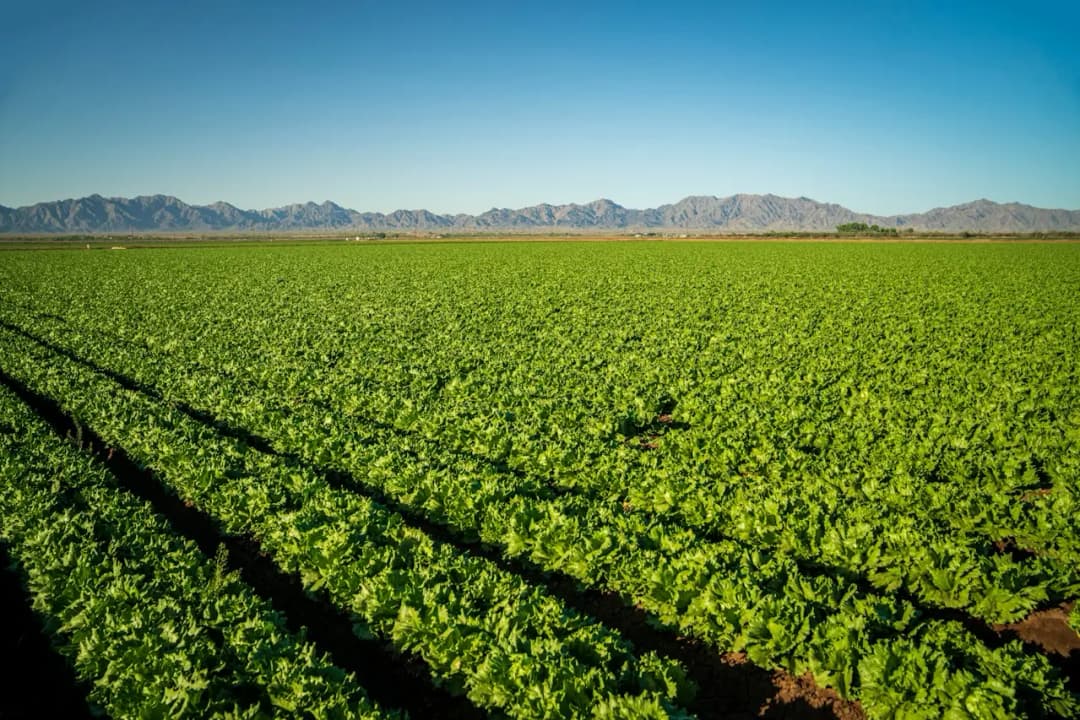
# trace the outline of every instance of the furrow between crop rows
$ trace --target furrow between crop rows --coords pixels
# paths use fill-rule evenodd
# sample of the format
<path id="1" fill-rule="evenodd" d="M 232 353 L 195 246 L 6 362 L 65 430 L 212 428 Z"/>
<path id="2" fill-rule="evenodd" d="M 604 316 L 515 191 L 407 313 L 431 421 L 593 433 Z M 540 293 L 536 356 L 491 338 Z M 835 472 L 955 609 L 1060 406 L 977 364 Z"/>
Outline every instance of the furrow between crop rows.
<path id="1" fill-rule="evenodd" d="M 144 381 L 105 367 L 70 350 L 11 323 L 0 321 L 1 326 L 117 382 L 123 387 L 156 400 L 167 401 L 186 415 L 262 452 L 287 457 L 291 462 L 308 465 L 335 482 L 342 476 L 362 475 L 380 444 L 394 445 L 394 452 L 406 459 L 406 466 L 394 470 L 402 476 L 449 469 L 463 475 L 470 474 L 503 476 L 491 497 L 473 494 L 474 503 L 504 503 L 508 498 L 523 499 L 542 505 L 549 503 L 558 509 L 578 497 L 589 503 L 610 504 L 610 494 L 595 487 L 554 488 L 544 479 L 498 464 L 488 458 L 445 451 L 433 445 L 434 440 L 393 426 L 353 417 L 353 428 L 369 425 L 373 430 L 361 436 L 367 452 L 343 451 L 325 433 L 325 418 L 348 416 L 342 409 L 315 401 L 292 406 L 289 433 L 292 439 L 303 437 L 297 447 L 308 447 L 311 453 L 326 458 L 328 448 L 338 452 L 332 460 L 336 468 L 317 467 L 293 448 L 282 450 L 274 445 L 270 438 L 233 424 L 241 417 L 243 403 L 229 402 L 222 397 L 210 397 L 206 383 L 200 383 L 201 397 L 180 399 Z M 945 608 L 929 605 L 903 589 L 886 593 L 865 577 L 850 570 L 792 554 L 802 575 L 838 579 L 865 593 L 895 597 L 915 607 L 923 618 L 959 622 L 986 644 L 998 647 L 1003 639 L 987 622 L 958 608 Z M 366 491 L 376 493 L 374 499 L 409 517 L 415 523 L 426 523 L 425 530 L 449 542 L 469 541 L 475 546 L 480 530 L 475 524 L 456 524 L 449 533 L 373 484 L 365 483 Z M 690 531 L 711 542 L 748 544 L 747 539 L 727 534 L 712 527 L 696 527 L 682 519 L 681 513 L 656 513 L 635 509 L 631 510 L 659 526 Z M 170 377 L 169 368 L 156 362 L 144 367 L 124 368 L 145 374 L 148 367 L 159 383 Z M 192 401 L 207 403 L 233 415 L 233 419 L 223 419 L 192 405 Z M 275 399 L 264 386 L 256 396 L 259 403 Z M 375 461 L 385 463 L 391 453 L 385 453 Z M 290 437 L 274 437 L 275 442 L 289 442 Z M 246 416 L 258 423 L 257 413 Z M 1043 608 L 1057 603 L 1046 599 Z M 780 549 L 775 546 L 763 546 L 771 551 Z M 451 500 L 441 497 L 443 506 Z"/>
<path id="2" fill-rule="evenodd" d="M 224 533 L 213 518 L 173 493 L 151 472 L 132 461 L 122 447 L 108 444 L 95 432 L 64 412 L 55 402 L 35 392 L 0 369 L 0 382 L 37 413 L 60 438 L 78 439 L 79 447 L 108 469 L 120 488 L 143 501 L 168 522 L 171 529 L 192 543 L 208 557 L 219 556 L 219 561 L 283 616 L 285 624 L 292 633 L 303 632 L 319 651 L 330 657 L 335 664 L 363 679 L 372 690 L 367 691 L 381 705 L 404 709 L 411 717 L 472 718 L 483 717 L 475 707 L 433 685 L 418 658 L 405 657 L 373 639 L 359 636 L 354 631 L 354 620 L 316 593 L 310 595 L 305 592 L 297 574 L 283 573 L 252 538 Z"/>
<path id="3" fill-rule="evenodd" d="M 571 487 L 553 486 L 550 479 L 532 476 L 527 471 L 480 456 L 461 456 L 464 466 L 486 463 L 498 473 L 512 476 L 502 485 L 507 493 L 541 496 L 581 493 L 588 497 L 607 496 L 619 491 L 632 512 L 657 513 L 665 523 L 685 526 L 716 540 L 733 539 L 792 554 L 806 574 L 823 573 L 853 581 L 862 589 L 879 592 L 896 590 L 928 616 L 964 621 L 974 630 L 976 621 L 999 623 L 1017 620 L 1026 613 L 1072 599 L 1080 588 L 1080 552 L 1053 554 L 1032 559 L 992 553 L 990 540 L 979 534 L 962 539 L 955 535 L 935 535 L 932 529 L 912 529 L 909 534 L 919 553 L 931 540 L 943 549 L 930 564 L 911 561 L 871 570 L 842 562 L 866 551 L 865 540 L 879 534 L 860 520 L 858 551 L 821 556 L 819 546 L 811 542 L 806 551 L 799 551 L 800 541 L 809 537 L 787 526 L 781 516 L 811 517 L 797 512 L 780 513 L 777 506 L 771 520 L 761 517 L 723 523 L 699 519 L 724 509 L 725 503 L 710 493 L 708 498 L 694 494 L 693 486 L 683 482 L 677 502 L 668 487 L 644 475 L 620 491 L 620 482 L 604 476 Z M 356 415 L 331 397 L 294 403 L 288 412 L 288 431 L 294 438 L 305 419 L 308 427 L 318 430 L 326 413 L 338 419 L 349 418 L 352 429 L 360 429 L 365 442 L 394 441 L 415 446 L 445 441 L 415 431 L 410 443 L 399 442 L 404 430 Z M 253 420 L 286 402 L 282 395 L 265 386 L 251 388 L 249 396 L 263 411 L 248 414 Z M 142 349 L 141 360 L 127 370 L 165 380 L 171 376 L 166 366 L 157 365 L 151 353 Z M 972 572 L 984 579 L 986 590 L 976 606 L 954 594 L 950 587 L 969 593 Z M 235 415 L 243 411 L 236 404 L 206 396 L 206 388 L 216 386 L 213 378 L 198 386 L 203 395 L 198 401 L 216 403 L 218 410 Z M 302 444 L 311 444 L 316 436 L 324 445 L 312 447 L 312 454 L 325 455 L 328 448 L 340 452 L 323 433 L 312 436 L 298 438 Z M 921 566 L 923 575 L 912 584 L 895 574 L 899 571 L 909 573 Z M 232 374 L 225 380 L 233 393 L 245 386 L 244 380 Z M 843 535 L 843 526 L 834 515 L 829 521 L 836 539 Z M 440 462 L 461 449 L 435 451 Z M 773 539 L 761 529 L 780 521 Z M 36 338 L 63 352 L 72 352 L 40 337 Z M 169 388 L 169 395 L 193 386 L 189 383 L 181 388 Z M 107 352 L 111 345 L 96 344 L 95 348 Z M 976 613 L 971 621 L 959 613 Z M 991 639 L 993 633 L 986 629 L 981 635 Z M 114 353 L 112 361 L 126 357 Z M 703 514 L 704 503 L 713 506 Z M 842 542 L 855 543 L 852 536 Z M 215 421 L 227 425 L 233 420 Z"/>
<path id="4" fill-rule="evenodd" d="M 119 717 L 149 716 L 198 717 L 227 714 L 236 717 L 395 717 L 373 705 L 351 675 L 332 665 L 310 643 L 287 631 L 281 618 L 228 570 L 222 554 L 213 560 L 201 552 L 196 544 L 174 535 L 171 526 L 148 506 L 118 487 L 115 478 L 64 439 L 61 423 L 52 429 L 15 397 L 39 403 L 5 373 L 0 378 L 0 417 L 10 424 L 0 438 L 5 457 L 0 465 L 0 530 L 27 579 L 34 602 L 58 648 L 72 661 L 80 679 L 87 683 L 94 712 Z M 53 679 L 42 675 L 32 684 L 40 690 Z M 60 419 L 40 405 L 51 421 Z"/>
<path id="5" fill-rule="evenodd" d="M 149 465 L 183 496 L 223 521 L 230 532 L 250 532 L 286 570 L 300 572 L 308 590 L 325 589 L 338 605 L 351 608 L 377 635 L 393 641 L 395 647 L 420 653 L 441 683 L 483 705 L 523 717 L 574 714 L 573 708 L 601 714 L 629 711 L 651 715 L 679 715 L 671 701 L 691 691 L 677 666 L 650 653 L 635 657 L 625 640 L 483 560 L 460 555 L 456 549 L 433 541 L 367 499 L 333 489 L 324 481 L 269 455 L 255 456 L 167 407 L 146 403 L 138 396 L 85 372 L 35 371 L 41 360 L 9 352 L 4 355 L 15 376 L 62 402 L 73 415 L 93 424 L 107 442 L 123 446 L 140 462 Z"/>
<path id="6" fill-rule="evenodd" d="M 817 695 L 832 714 L 864 711 L 870 718 L 1079 716 L 1080 540 L 1073 518 L 1080 510 L 1080 307 L 1071 299 L 1080 280 L 1080 254 L 1074 246 L 917 246 L 571 244 L 175 249 L 150 253 L 8 253 L 0 270 L 0 364 L 109 439 L 233 536 L 248 538 L 381 641 L 422 655 L 431 678 L 495 714 L 641 713 L 640 700 L 660 713 L 777 715 L 810 677 L 860 705 Z M 508 617 L 521 638 L 547 638 L 532 603 L 514 588 L 551 598 L 563 618 L 579 618 L 598 630 L 583 644 L 558 633 L 554 644 L 516 645 L 494 622 Z M 491 665 L 489 647 L 519 651 L 521 660 Z M 625 662 L 582 679 L 601 655 Z M 538 654 L 550 659 L 555 678 L 528 662 Z"/>
<path id="7" fill-rule="evenodd" d="M 982 665 L 988 681 L 1005 662 L 1019 666 L 1035 662 L 1012 647 L 993 650 L 971 646 L 977 641 L 949 623 L 917 623 L 912 612 L 901 603 L 871 596 L 859 598 L 824 578 L 798 578 L 798 571 L 781 560 L 743 555 L 742 581 L 725 583 L 708 574 L 713 567 L 722 575 L 733 575 L 730 563 L 741 551 L 714 543 L 703 543 L 691 535 L 666 539 L 671 547 L 645 554 L 637 541 L 617 555 L 638 555 L 637 563 L 615 568 L 592 568 L 579 562 L 578 577 L 584 580 L 600 578 L 603 583 L 657 613 L 665 622 L 710 639 L 722 648 L 748 649 L 752 658 L 770 665 L 778 663 L 798 672 L 809 670 L 855 691 L 855 697 L 866 697 L 861 687 L 875 670 L 874 665 L 857 659 L 877 656 L 915 659 L 929 652 L 947 656 L 968 656 L 968 662 Z M 532 521 L 546 520 L 547 527 L 525 532 L 510 527 L 529 542 L 532 557 L 545 548 L 548 554 L 547 567 L 562 569 L 551 557 L 588 545 L 590 509 L 576 506 L 576 523 L 536 517 Z M 879 619 L 871 625 L 874 635 L 894 635 L 894 640 L 874 642 L 854 636 L 860 654 L 853 658 L 851 647 L 839 652 L 830 646 L 877 614 Z M 634 518 L 617 514 L 599 519 L 594 527 L 607 530 L 621 522 L 628 532 L 607 534 L 604 539 L 618 543 L 642 534 L 642 528 L 633 526 Z M 1045 666 L 1032 677 L 1026 666 L 1021 682 L 1042 676 L 1039 695 L 1069 697 L 1051 689 L 1053 673 Z M 789 655 L 793 642 L 807 643 L 805 633 L 815 632 L 808 644 L 820 649 L 808 656 Z M 904 702 L 905 693 L 915 693 L 893 685 L 886 690 L 887 695 L 871 702 Z M 460 487 L 453 493 L 440 494 L 444 500 L 454 496 L 467 503 L 470 491 Z M 790 638 L 775 634 L 787 627 L 803 628 Z M 770 598 L 769 585 L 783 590 Z M 914 645 L 904 635 L 921 638 Z M 883 611 L 891 620 L 881 625 Z M 970 692 L 981 686 L 975 679 Z M 641 579 L 648 579 L 643 591 Z M 889 623 L 900 623 L 890 630 Z"/>
<path id="8" fill-rule="evenodd" d="M 41 617 L 32 610 L 32 598 L 24 587 L 26 579 L 10 556 L 5 542 L 0 542 L 0 613 L 5 620 L 0 625 L 0 655 L 7 659 L 4 691 L 0 695 L 0 717 L 18 720 L 45 717 L 61 717 L 73 720 L 89 720 L 92 716 L 86 701 L 87 688 L 76 680 L 72 666 L 52 645 Z"/>
<path id="9" fill-rule="evenodd" d="M 474 533 L 435 522 L 418 510 L 385 493 L 382 487 L 358 481 L 346 472 L 316 466 L 293 453 L 281 453 L 265 439 L 222 421 L 182 403 L 168 400 L 171 405 L 187 416 L 224 436 L 241 441 L 251 448 L 281 458 L 290 465 L 302 467 L 320 477 L 332 486 L 357 492 L 398 513 L 414 526 L 430 536 L 461 551 L 484 558 L 506 572 L 515 574 L 544 589 L 578 612 L 603 618 L 604 623 L 631 639 L 635 645 L 683 663 L 690 678 L 704 694 L 689 706 L 701 717 L 726 717 L 733 713 L 747 713 L 784 704 L 777 699 L 778 688 L 798 687 L 798 698 L 825 712 L 846 717 L 858 717 L 858 711 L 849 707 L 830 691 L 824 691 L 803 680 L 797 680 L 784 671 L 769 671 L 746 661 L 745 655 L 738 653 L 721 654 L 708 650 L 704 644 L 678 636 L 677 632 L 640 607 L 625 603 L 609 590 L 582 588 L 581 581 L 558 569 L 542 567 L 524 555 L 508 556 L 476 540 Z M 22 332 L 23 336 L 117 383 L 125 389 L 142 394 L 155 401 L 165 400 L 159 392 L 116 372 L 103 369 L 70 352 Z"/>

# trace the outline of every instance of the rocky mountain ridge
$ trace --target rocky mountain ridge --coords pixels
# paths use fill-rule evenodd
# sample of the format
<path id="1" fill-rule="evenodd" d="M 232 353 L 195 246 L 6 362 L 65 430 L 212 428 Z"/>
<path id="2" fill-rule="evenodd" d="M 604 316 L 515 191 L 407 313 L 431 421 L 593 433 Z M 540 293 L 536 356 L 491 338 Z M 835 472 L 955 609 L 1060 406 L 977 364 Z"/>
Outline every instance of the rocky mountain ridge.
<path id="1" fill-rule="evenodd" d="M 699 231 L 745 233 L 780 231 L 833 231 L 838 224 L 860 222 L 890 228 L 953 232 L 991 232 L 1080 231 L 1080 210 L 1044 209 L 1018 203 L 997 203 L 985 199 L 915 214 L 880 216 L 855 212 L 834 203 L 822 203 L 805 197 L 787 198 L 772 195 L 739 194 L 727 197 L 691 196 L 674 203 L 646 209 L 630 209 L 604 198 L 587 204 L 539 205 L 517 209 L 495 208 L 480 214 L 438 214 L 425 210 L 400 210 L 390 213 L 360 212 L 329 202 L 295 204 L 263 210 L 243 210 L 223 201 L 207 205 L 190 205 L 172 196 L 158 195 L 108 199 L 99 195 L 12 208 L 0 206 L 0 233 L 259 232 L 317 231 L 464 232 L 506 231 L 525 232 L 594 231 Z"/>

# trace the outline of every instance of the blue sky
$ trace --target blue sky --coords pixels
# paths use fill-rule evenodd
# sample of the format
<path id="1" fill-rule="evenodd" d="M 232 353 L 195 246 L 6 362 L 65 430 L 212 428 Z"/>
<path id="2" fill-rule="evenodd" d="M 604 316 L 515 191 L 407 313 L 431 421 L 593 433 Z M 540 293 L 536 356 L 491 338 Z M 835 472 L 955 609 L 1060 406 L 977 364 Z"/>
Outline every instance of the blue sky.
<path id="1" fill-rule="evenodd" d="M 774 193 L 840 203 L 858 211 L 889 213 L 918 211 L 980 198 L 1080 209 L 1080 3 L 661 3 L 363 2 L 315 4 L 261 2 L 97 3 L 6 0 L 0 56 L 0 204 L 11 206 L 84 195 L 172 194 L 194 204 L 223 200 L 251 209 L 325 198 L 362 211 L 427 207 L 444 213 L 609 198 L 631 207 L 653 206 L 692 194 Z"/>

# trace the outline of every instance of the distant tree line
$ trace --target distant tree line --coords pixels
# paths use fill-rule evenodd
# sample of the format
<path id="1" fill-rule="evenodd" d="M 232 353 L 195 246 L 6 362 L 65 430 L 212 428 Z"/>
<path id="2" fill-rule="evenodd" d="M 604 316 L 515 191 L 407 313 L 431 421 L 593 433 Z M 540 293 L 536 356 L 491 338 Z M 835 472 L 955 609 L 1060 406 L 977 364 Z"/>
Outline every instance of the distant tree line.
<path id="1" fill-rule="evenodd" d="M 881 227 L 876 224 L 870 225 L 860 222 L 851 222 L 835 226 L 838 233 L 886 234 L 896 235 L 900 232 L 897 228 Z"/>

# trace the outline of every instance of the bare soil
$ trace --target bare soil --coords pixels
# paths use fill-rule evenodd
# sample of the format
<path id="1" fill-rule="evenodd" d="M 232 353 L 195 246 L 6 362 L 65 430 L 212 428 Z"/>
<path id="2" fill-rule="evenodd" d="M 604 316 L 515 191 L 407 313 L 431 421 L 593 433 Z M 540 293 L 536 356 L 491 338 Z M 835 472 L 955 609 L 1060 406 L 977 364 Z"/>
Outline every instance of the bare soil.
<path id="1" fill-rule="evenodd" d="M 1047 654 L 1069 657 L 1075 653 L 1080 655 L 1080 634 L 1068 624 L 1068 617 L 1073 603 L 1065 603 L 1059 606 L 1035 612 L 1020 622 L 994 626 L 995 631 L 1000 633 L 1011 632 L 1024 642 L 1039 647 Z"/>

